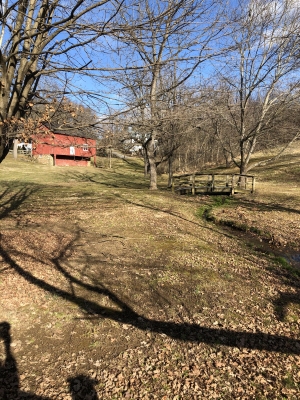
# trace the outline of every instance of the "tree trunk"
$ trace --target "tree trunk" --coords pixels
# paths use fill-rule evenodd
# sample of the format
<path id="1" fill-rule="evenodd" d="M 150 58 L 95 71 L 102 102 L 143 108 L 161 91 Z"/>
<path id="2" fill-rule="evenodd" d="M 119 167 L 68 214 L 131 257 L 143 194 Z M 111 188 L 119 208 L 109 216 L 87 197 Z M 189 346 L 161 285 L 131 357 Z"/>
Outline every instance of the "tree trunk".
<path id="1" fill-rule="evenodd" d="M 170 188 L 172 185 L 173 167 L 173 156 L 170 156 L 168 160 L 168 187 Z"/>
<path id="2" fill-rule="evenodd" d="M 150 176 L 150 185 L 149 189 L 152 190 L 157 190 L 157 171 L 155 155 L 155 141 L 153 135 L 152 137 L 147 144 L 147 156 L 149 164 Z"/>
<path id="3" fill-rule="evenodd" d="M 144 149 L 144 176 L 147 177 L 149 172 L 149 163 L 147 155 L 147 151 L 148 150 Z"/>
<path id="4" fill-rule="evenodd" d="M 0 125 L 0 163 L 3 161 L 9 152 L 10 143 L 5 134 L 3 126 L 1 127 Z"/>

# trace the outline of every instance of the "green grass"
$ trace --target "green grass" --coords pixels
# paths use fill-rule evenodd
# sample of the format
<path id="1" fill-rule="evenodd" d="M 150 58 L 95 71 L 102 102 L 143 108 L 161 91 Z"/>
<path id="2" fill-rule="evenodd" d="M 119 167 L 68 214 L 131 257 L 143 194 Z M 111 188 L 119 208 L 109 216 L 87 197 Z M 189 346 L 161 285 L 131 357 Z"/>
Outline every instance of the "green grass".
<path id="1" fill-rule="evenodd" d="M 215 207 L 220 207 L 226 205 L 231 205 L 233 203 L 234 199 L 231 197 L 227 196 L 223 196 L 217 195 L 219 196 L 212 196 L 213 204 L 212 206 Z"/>
<path id="2" fill-rule="evenodd" d="M 275 256 L 274 259 L 274 261 L 283 267 L 287 269 L 291 268 L 290 267 L 290 264 L 286 258 L 281 256 Z"/>
<path id="3" fill-rule="evenodd" d="M 276 263 L 274 264 L 280 265 L 281 268 L 287 273 L 291 276 L 293 276 L 296 278 L 300 278 L 300 270 L 292 265 L 290 263 L 285 257 L 281 256 L 270 257 Z"/>

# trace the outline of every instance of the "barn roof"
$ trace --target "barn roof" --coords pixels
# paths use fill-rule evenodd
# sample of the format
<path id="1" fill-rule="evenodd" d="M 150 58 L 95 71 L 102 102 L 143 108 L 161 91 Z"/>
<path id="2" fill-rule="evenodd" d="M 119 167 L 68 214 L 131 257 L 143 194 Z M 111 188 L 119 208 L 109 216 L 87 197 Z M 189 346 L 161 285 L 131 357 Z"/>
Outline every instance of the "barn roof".
<path id="1" fill-rule="evenodd" d="M 94 134 L 85 131 L 84 132 L 82 128 L 75 128 L 72 126 L 64 125 L 63 129 L 47 122 L 44 122 L 43 125 L 53 133 L 70 136 L 79 137 L 96 140 L 97 139 Z M 87 129 L 86 126 L 85 129 Z"/>

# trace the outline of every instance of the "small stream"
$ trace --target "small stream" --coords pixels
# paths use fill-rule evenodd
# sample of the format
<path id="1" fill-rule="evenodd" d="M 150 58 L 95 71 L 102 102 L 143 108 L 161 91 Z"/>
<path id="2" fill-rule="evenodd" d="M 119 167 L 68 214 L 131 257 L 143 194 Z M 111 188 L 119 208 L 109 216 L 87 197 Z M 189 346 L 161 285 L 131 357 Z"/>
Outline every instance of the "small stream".
<path id="1" fill-rule="evenodd" d="M 222 226 L 224 230 L 228 232 L 232 235 L 241 239 L 250 247 L 251 247 L 256 251 L 261 252 L 267 254 L 273 255 L 276 257 L 282 257 L 292 266 L 300 270 L 300 252 L 299 250 L 283 246 L 276 246 L 271 243 L 267 240 L 261 238 L 250 232 L 247 232 L 226 226 Z"/>
<path id="2" fill-rule="evenodd" d="M 298 262 L 300 263 L 300 253 L 298 254 L 296 254 L 291 257 L 293 261 Z"/>
<path id="3" fill-rule="evenodd" d="M 294 253 L 290 251 L 289 254 L 284 255 L 284 256 L 291 264 L 300 269 L 300 253 Z"/>

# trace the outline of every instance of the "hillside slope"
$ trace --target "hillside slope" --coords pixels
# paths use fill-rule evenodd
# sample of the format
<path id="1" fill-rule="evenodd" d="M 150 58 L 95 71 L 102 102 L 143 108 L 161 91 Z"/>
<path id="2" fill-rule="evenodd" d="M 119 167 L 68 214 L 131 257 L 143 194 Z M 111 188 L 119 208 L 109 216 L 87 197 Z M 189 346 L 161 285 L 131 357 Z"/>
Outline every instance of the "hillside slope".
<path id="1" fill-rule="evenodd" d="M 299 232 L 299 179 L 286 179 L 297 172 L 297 163 L 287 162 L 278 169 L 257 171 L 258 185 L 256 193 L 233 198 L 227 203 L 224 198 L 177 196 L 166 189 L 166 181 L 161 177 L 160 192 L 150 192 L 140 164 L 133 161 L 113 160 L 113 168 L 55 168 L 9 158 L 0 166 L 0 307 L 1 313 L 0 338 L 7 345 L 0 350 L 0 396 L 12 399 L 32 398 L 47 399 L 173 399 L 298 399 L 300 391 L 300 301 L 300 281 L 297 268 L 288 259 L 271 252 L 288 248 L 297 253 Z M 284 237 L 285 243 L 269 243 L 264 234 L 272 230 Z M 217 223 L 221 220 L 233 221 L 232 227 L 242 221 L 246 229 L 236 230 Z M 202 217 L 205 208 L 216 221 L 211 223 Z M 272 249 L 260 248 L 258 244 L 269 245 Z M 295 242 L 289 237 L 288 226 Z"/>

